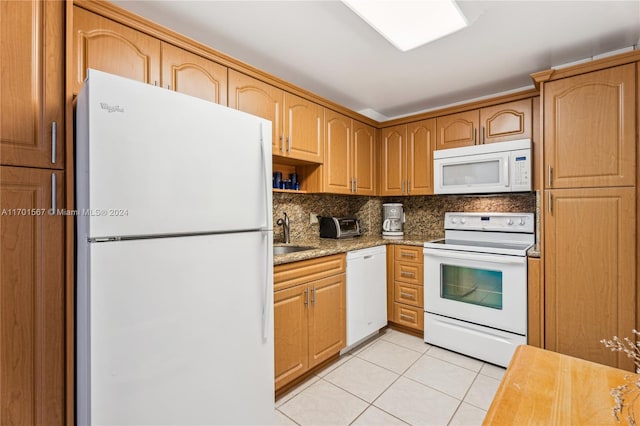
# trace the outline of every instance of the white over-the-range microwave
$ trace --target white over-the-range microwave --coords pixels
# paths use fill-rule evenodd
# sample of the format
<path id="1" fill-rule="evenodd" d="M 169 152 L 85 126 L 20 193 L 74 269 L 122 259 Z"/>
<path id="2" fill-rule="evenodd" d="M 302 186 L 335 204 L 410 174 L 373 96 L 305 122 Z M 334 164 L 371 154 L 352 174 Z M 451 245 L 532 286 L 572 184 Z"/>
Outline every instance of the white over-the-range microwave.
<path id="1" fill-rule="evenodd" d="M 532 187 L 532 148 L 530 139 L 524 139 L 511 141 L 440 150 L 434 151 L 434 194 L 468 194 L 518 192 L 531 191 Z"/>

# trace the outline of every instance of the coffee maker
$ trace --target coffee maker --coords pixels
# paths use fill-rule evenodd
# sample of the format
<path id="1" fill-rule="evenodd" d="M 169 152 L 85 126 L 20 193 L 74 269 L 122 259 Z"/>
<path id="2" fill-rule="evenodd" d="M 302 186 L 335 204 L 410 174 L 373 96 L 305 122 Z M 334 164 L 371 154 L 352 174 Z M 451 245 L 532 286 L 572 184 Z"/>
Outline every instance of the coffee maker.
<path id="1" fill-rule="evenodd" d="M 382 235 L 387 238 L 392 237 L 390 238 L 397 237 L 395 238 L 403 237 L 403 225 L 405 221 L 403 206 L 401 203 L 385 203 L 383 206 L 383 224 L 382 226 L 383 230 Z"/>

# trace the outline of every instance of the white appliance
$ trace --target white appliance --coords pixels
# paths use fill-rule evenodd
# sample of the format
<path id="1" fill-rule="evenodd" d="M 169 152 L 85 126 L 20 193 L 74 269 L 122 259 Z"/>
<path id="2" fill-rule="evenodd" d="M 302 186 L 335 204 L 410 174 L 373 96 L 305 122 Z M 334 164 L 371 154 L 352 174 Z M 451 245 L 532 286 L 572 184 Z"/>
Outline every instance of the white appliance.
<path id="1" fill-rule="evenodd" d="M 383 230 L 382 234 L 384 238 L 393 237 L 402 237 L 404 234 L 403 229 L 403 225 L 405 221 L 405 217 L 402 203 L 383 203 L 383 224 L 382 226 Z"/>
<path id="2" fill-rule="evenodd" d="M 76 310 L 77 423 L 119 425 L 273 424 L 274 380 L 271 172 L 271 122 L 186 95 L 89 69 L 86 83 L 78 96 L 76 128 L 77 269 Z"/>
<path id="3" fill-rule="evenodd" d="M 386 246 L 378 246 L 370 248 L 347 252 L 346 280 L 347 296 L 347 333 L 346 352 L 387 325 L 386 256 Z"/>
<path id="4" fill-rule="evenodd" d="M 434 194 L 493 193 L 531 191 L 532 186 L 531 178 L 532 156 L 530 139 L 525 139 L 505 142 L 478 145 L 434 151 Z"/>
<path id="5" fill-rule="evenodd" d="M 424 243 L 424 296 L 425 304 L 424 341 L 506 367 L 518 345 L 527 343 L 527 251 L 534 242 L 534 215 L 530 213 L 445 213 L 445 239 Z"/>

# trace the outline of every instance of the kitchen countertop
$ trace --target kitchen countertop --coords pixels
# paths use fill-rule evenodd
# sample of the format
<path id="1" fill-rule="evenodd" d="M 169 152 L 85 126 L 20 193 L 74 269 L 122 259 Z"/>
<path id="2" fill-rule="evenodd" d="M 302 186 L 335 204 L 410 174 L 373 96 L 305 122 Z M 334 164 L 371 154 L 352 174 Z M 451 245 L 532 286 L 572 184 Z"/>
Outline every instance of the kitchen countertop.
<path id="1" fill-rule="evenodd" d="M 311 239 L 297 240 L 288 245 L 299 246 L 309 246 L 314 247 L 314 249 L 279 255 L 274 255 L 274 265 L 278 265 L 336 254 L 382 245 L 392 244 L 422 246 L 425 242 L 434 240 L 444 238 L 444 232 L 434 232 L 432 233 L 413 235 L 406 235 L 401 238 L 388 239 L 381 236 L 367 236 L 345 239 L 327 239 L 318 237 Z M 540 257 L 539 247 L 535 245 L 526 253 L 530 257 Z M 276 243 L 275 246 L 286 246 L 288 244 Z"/>
<path id="2" fill-rule="evenodd" d="M 620 385 L 633 382 L 636 376 L 630 372 L 530 346 L 523 345 L 518 347 L 501 383 L 484 420 L 484 425 L 613 425 L 618 424 L 612 414 L 613 400 L 609 390 Z M 624 402 L 634 405 L 636 414 L 640 406 L 640 400 L 634 402 L 633 396 L 629 396 Z M 621 418 L 625 424 L 627 412 L 624 408 Z M 630 382 L 624 379 L 627 375 L 634 377 Z M 602 351 L 609 350 L 603 347 Z"/>

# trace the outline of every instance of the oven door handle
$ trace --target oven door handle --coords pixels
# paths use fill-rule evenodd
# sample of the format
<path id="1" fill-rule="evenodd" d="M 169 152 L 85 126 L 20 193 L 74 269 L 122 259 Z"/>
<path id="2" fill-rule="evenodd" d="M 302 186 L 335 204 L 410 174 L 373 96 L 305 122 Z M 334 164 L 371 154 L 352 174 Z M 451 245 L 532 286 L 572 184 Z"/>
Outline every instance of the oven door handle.
<path id="1" fill-rule="evenodd" d="M 507 264 L 521 264 L 526 263 L 526 256 L 499 255 L 473 252 L 461 252 L 443 249 L 432 249 L 424 248 L 424 255 L 426 256 L 448 259 L 475 260 L 480 261 Z"/>

